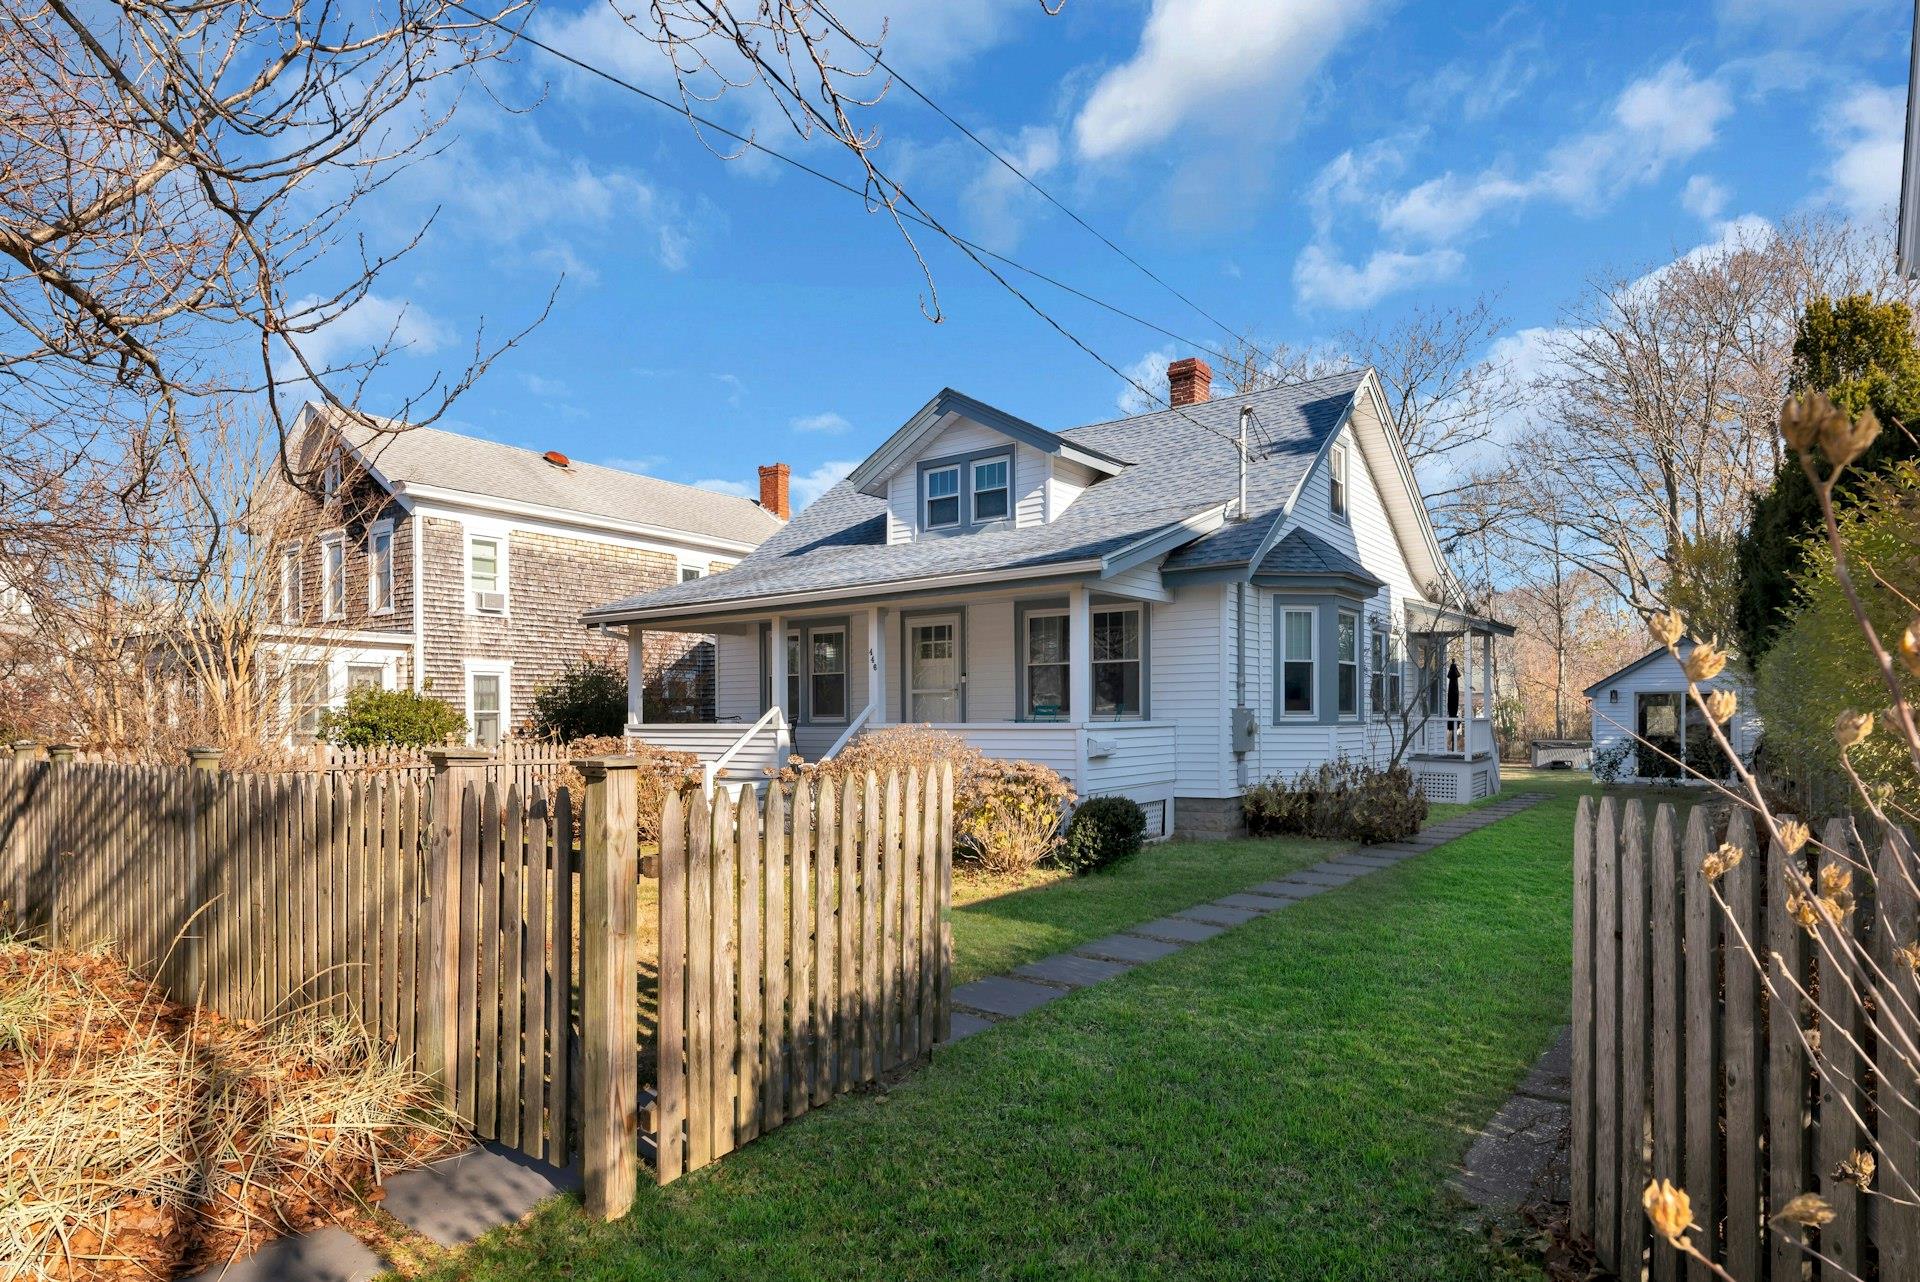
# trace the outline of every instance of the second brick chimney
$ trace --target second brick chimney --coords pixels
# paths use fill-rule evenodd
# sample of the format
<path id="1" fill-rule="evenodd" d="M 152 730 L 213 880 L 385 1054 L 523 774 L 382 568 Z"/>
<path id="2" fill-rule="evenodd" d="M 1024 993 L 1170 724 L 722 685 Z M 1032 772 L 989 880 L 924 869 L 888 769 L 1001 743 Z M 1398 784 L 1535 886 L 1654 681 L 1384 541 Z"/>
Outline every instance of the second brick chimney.
<path id="1" fill-rule="evenodd" d="M 759 466 L 760 505 L 781 520 L 790 519 L 790 465 L 783 463 Z"/>
<path id="2" fill-rule="evenodd" d="M 1210 399 L 1211 368 L 1204 360 L 1188 357 L 1170 363 L 1168 367 L 1169 401 L 1171 406 L 1178 407 L 1204 402 Z"/>

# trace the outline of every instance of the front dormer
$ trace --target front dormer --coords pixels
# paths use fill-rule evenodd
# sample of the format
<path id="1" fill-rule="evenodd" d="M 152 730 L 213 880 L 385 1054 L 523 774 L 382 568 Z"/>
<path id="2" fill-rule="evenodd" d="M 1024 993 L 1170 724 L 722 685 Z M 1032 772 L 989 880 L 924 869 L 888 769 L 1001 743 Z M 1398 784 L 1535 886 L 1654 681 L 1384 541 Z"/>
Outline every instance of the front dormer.
<path id="1" fill-rule="evenodd" d="M 851 474 L 850 481 L 859 492 L 887 500 L 887 542 L 902 543 L 1040 525 L 1058 518 L 1087 487 L 1124 469 L 1126 463 L 948 389 L 936 396 Z"/>

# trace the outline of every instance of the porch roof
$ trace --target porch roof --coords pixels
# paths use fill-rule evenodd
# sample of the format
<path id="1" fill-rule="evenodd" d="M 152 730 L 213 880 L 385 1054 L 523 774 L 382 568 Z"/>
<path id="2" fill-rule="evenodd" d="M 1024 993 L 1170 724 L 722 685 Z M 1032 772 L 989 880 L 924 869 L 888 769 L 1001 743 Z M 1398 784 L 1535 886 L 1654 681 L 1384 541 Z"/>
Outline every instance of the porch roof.
<path id="1" fill-rule="evenodd" d="M 797 515 L 790 524 L 727 572 L 597 606 L 584 615 L 585 623 L 619 623 L 709 613 L 722 606 L 749 608 L 790 596 L 843 588 L 868 594 L 911 589 L 943 578 L 993 572 L 1009 578 L 1094 572 L 1128 549 L 1172 537 L 1167 569 L 1248 564 L 1261 548 L 1350 406 L 1366 372 L 1357 370 L 1300 385 L 1276 388 L 1069 430 L 1060 436 L 1078 446 L 1129 462 L 1116 475 L 1093 484 L 1052 522 L 893 545 L 886 544 L 886 502 L 842 482 Z M 1238 491 L 1238 452 L 1234 442 L 1242 405 L 1254 408 L 1254 456 L 1248 470 L 1248 520 L 1222 523 L 1205 519 Z M 1179 537 L 1184 523 L 1193 537 Z"/>
<path id="2" fill-rule="evenodd" d="M 1407 605 L 1409 631 L 1434 635 L 1493 635 L 1512 637 L 1517 633 L 1514 626 L 1494 619 L 1438 605 L 1409 601 Z"/>

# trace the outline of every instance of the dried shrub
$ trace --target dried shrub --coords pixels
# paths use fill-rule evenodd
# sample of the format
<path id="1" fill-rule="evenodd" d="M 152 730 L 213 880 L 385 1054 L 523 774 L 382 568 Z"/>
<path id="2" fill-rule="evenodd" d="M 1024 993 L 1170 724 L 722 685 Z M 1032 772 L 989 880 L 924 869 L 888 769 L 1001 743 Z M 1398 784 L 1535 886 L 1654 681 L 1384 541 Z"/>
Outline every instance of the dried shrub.
<path id="1" fill-rule="evenodd" d="M 0 1167 L 8 1172 L 10 1196 L 0 1200 L 0 1275 L 58 1280 L 171 1277 L 247 1253 L 272 1237 L 335 1221 L 386 1176 L 451 1151 L 456 1131 L 428 1083 L 353 1024 L 297 1019 L 262 1027 L 178 1006 L 104 953 L 54 952 L 8 940 L 0 946 Z"/>
<path id="2" fill-rule="evenodd" d="M 1073 790 L 1058 773 L 1040 763 L 984 759 L 970 773 L 964 800 L 956 788 L 955 817 L 956 845 L 961 846 L 989 873 L 1006 874 L 1028 871 L 1055 853 L 1067 810 L 1075 800 Z"/>
<path id="3" fill-rule="evenodd" d="M 701 762 L 695 754 L 668 750 L 616 736 L 576 738 L 565 745 L 568 761 L 554 773 L 555 785 L 569 790 L 576 825 L 584 822 L 585 779 L 572 761 L 605 755 L 638 757 L 636 813 L 638 840 L 646 844 L 660 841 L 660 822 L 668 794 L 699 786 L 702 780 Z"/>
<path id="4" fill-rule="evenodd" d="M 864 778 L 869 771 L 882 779 L 895 772 L 903 778 L 910 769 L 918 770 L 923 779 L 944 765 L 953 766 L 957 811 L 973 774 L 986 759 L 980 751 L 961 736 L 922 725 L 892 725 L 862 732 L 835 759 L 810 764 L 795 756 L 779 774 L 780 783 L 790 786 L 803 778 L 816 784 L 829 780 L 841 788 L 848 778 Z"/>
<path id="5" fill-rule="evenodd" d="M 1371 844 L 1402 839 L 1417 832 L 1427 816 L 1427 800 L 1417 787 L 1410 771 L 1402 766 L 1380 768 L 1342 757 L 1289 777 L 1276 775 L 1247 789 L 1242 798 L 1242 810 L 1250 833 L 1257 835 L 1297 835 L 1335 838 Z"/>

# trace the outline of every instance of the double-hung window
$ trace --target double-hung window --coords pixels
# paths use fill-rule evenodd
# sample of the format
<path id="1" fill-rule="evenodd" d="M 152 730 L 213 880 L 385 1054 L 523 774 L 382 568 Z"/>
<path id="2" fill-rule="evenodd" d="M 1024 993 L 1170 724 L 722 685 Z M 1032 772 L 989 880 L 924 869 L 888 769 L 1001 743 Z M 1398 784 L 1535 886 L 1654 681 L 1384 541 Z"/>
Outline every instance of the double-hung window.
<path id="1" fill-rule="evenodd" d="M 981 523 L 1004 519 L 1010 515 L 1010 458 L 1002 457 L 976 461 L 971 464 L 972 510 L 972 522 Z"/>
<path id="2" fill-rule="evenodd" d="M 1142 610 L 1138 605 L 1114 609 L 1094 610 L 1091 616 L 1091 649 L 1094 717 L 1115 719 L 1141 716 L 1143 709 Z"/>
<path id="3" fill-rule="evenodd" d="M 1282 611 L 1281 637 L 1281 715 L 1307 717 L 1315 713 L 1315 659 L 1314 646 L 1315 612 L 1312 608 L 1287 608 Z"/>
<path id="4" fill-rule="evenodd" d="M 469 710 L 474 744 L 478 746 L 495 747 L 501 742 L 505 714 L 504 703 L 505 674 L 486 670 L 469 672 Z"/>
<path id="5" fill-rule="evenodd" d="M 1070 715 L 1069 646 L 1069 619 L 1064 611 L 1028 613 L 1025 617 L 1022 656 L 1024 675 L 1024 714 L 1029 719 L 1044 720 L 1063 719 Z"/>
<path id="6" fill-rule="evenodd" d="M 349 663 L 346 669 L 347 689 L 349 693 L 363 689 L 381 689 L 385 683 L 385 666 L 381 664 L 367 664 Z"/>
<path id="7" fill-rule="evenodd" d="M 294 720 L 296 736 L 303 740 L 312 740 L 318 737 L 320 715 L 326 702 L 326 667 L 316 663 L 297 663 L 290 667 L 289 698 Z"/>
<path id="8" fill-rule="evenodd" d="M 467 571 L 470 608 L 477 613 L 504 614 L 506 609 L 505 578 L 501 540 L 492 536 L 475 536 L 468 540 L 468 567 Z"/>
<path id="9" fill-rule="evenodd" d="M 1359 614 L 1348 611 L 1338 611 L 1336 618 L 1337 714 L 1344 718 L 1357 717 L 1359 713 Z"/>
<path id="10" fill-rule="evenodd" d="M 786 641 L 787 653 L 787 690 L 786 715 L 790 721 L 800 721 L 802 714 L 801 700 L 804 671 L 801 633 L 795 632 L 789 634 Z"/>
<path id="11" fill-rule="evenodd" d="M 343 534 L 332 534 L 321 539 L 321 573 L 322 617 L 328 620 L 338 620 L 345 616 L 347 608 L 347 589 L 345 569 L 345 542 Z"/>
<path id="12" fill-rule="evenodd" d="M 950 528 L 959 526 L 961 518 L 961 505 L 960 490 L 961 468 L 956 464 L 928 470 L 924 475 L 925 496 L 924 526 L 928 529 Z"/>
<path id="13" fill-rule="evenodd" d="M 847 692 L 848 676 L 846 631 L 841 628 L 811 630 L 808 634 L 810 659 L 809 674 L 809 718 L 813 721 L 844 721 L 847 716 Z"/>
<path id="14" fill-rule="evenodd" d="M 1329 461 L 1330 491 L 1330 507 L 1333 515 L 1345 517 L 1348 509 L 1348 454 L 1345 444 L 1336 444 L 1330 452 Z"/>
<path id="15" fill-rule="evenodd" d="M 1369 699 L 1375 715 L 1384 718 L 1396 717 L 1401 713 L 1402 685 L 1401 661 L 1399 641 L 1391 633 L 1385 619 L 1376 619 L 1369 634 L 1371 671 L 1369 682 Z"/>
<path id="16" fill-rule="evenodd" d="M 394 592 L 393 525 L 389 520 L 374 523 L 368 534 L 368 610 L 373 613 L 390 613 L 394 607 Z"/>
<path id="17" fill-rule="evenodd" d="M 303 608 L 301 547 L 296 543 L 282 550 L 280 562 L 280 586 L 279 611 L 281 624 L 296 625 L 302 621 Z"/>
<path id="18" fill-rule="evenodd" d="M 683 565 L 680 569 L 680 582 L 684 583 L 697 580 L 703 576 L 703 572 L 699 567 Z"/>

